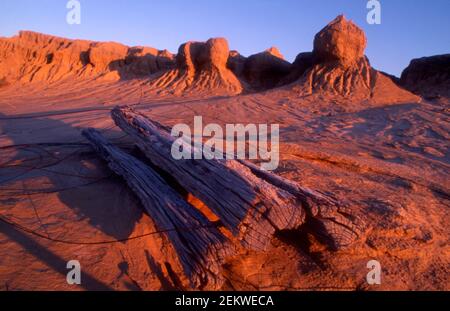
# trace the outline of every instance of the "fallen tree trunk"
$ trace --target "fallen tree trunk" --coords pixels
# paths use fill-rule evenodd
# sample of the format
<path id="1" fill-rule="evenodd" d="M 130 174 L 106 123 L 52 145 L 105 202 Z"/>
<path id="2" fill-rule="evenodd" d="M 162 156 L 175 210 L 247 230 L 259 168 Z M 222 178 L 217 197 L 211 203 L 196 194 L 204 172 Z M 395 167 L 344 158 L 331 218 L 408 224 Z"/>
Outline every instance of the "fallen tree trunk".
<path id="1" fill-rule="evenodd" d="M 135 112 L 130 108 L 117 108 L 112 110 L 112 117 L 117 125 L 125 132 L 130 135 L 149 160 L 156 166 L 175 178 L 185 190 L 200 199 L 215 215 L 219 217 L 224 226 L 239 240 L 244 247 L 256 250 L 266 250 L 273 236 L 277 230 L 283 230 L 296 229 L 304 223 L 306 215 L 301 203 L 296 196 L 257 176 L 246 166 L 234 160 L 175 160 L 171 154 L 172 145 L 176 138 L 171 135 L 169 129 L 141 114 Z"/>
<path id="2" fill-rule="evenodd" d="M 202 214 L 195 208 L 189 204 L 173 189 L 151 168 L 142 162 L 109 143 L 96 129 L 87 129 L 82 132 L 100 156 L 105 159 L 112 170 L 123 178 L 138 197 L 147 212 L 153 220 L 158 230 L 168 237 L 178 255 L 181 264 L 186 274 L 190 278 L 191 284 L 194 288 L 204 288 L 207 284 L 209 289 L 219 289 L 223 282 L 221 270 L 221 265 L 226 257 L 233 254 L 233 249 L 227 238 Z"/>
<path id="3" fill-rule="evenodd" d="M 338 201 L 331 197 L 322 193 L 301 186 L 297 183 L 267 171 L 262 170 L 251 162 L 239 160 L 244 165 L 248 167 L 255 175 L 296 196 L 302 202 L 307 214 L 307 226 L 314 232 L 310 232 L 323 238 L 326 243 L 335 249 L 341 248 L 349 245 L 357 239 L 363 230 L 364 224 L 362 220 L 352 215 L 352 211 L 348 205 Z"/>
<path id="4" fill-rule="evenodd" d="M 112 113 L 113 118 L 118 126 L 130 135 L 141 149 L 153 163 L 176 177 L 188 190 L 206 203 L 221 219 L 230 230 L 242 239 L 244 245 L 254 249 L 264 249 L 275 230 L 282 230 L 293 229 L 304 224 L 311 232 L 332 248 L 337 249 L 348 245 L 355 241 L 363 230 L 364 224 L 362 220 L 352 215 L 351 209 L 348 205 L 320 192 L 305 188 L 294 182 L 272 173 L 262 170 L 257 166 L 247 161 L 222 160 L 208 161 L 188 160 L 176 161 L 171 157 L 170 148 L 175 138 L 170 135 L 170 129 L 135 112 L 128 108 L 115 108 Z M 258 185 L 269 185 L 270 191 L 262 193 L 262 200 L 268 200 L 270 205 L 270 195 L 274 193 L 284 195 L 280 190 L 287 192 L 297 199 L 297 209 L 292 209 L 288 206 L 279 206 L 281 213 L 286 215 L 285 219 L 291 221 L 277 226 L 272 225 L 280 222 L 256 218 L 254 222 L 246 223 L 245 218 L 241 225 L 252 228 L 265 242 L 261 243 L 261 239 L 248 239 L 252 244 L 248 243 L 244 233 L 238 231 L 240 218 L 223 219 L 222 215 L 226 215 L 227 210 L 240 210 L 234 203 L 234 196 L 229 194 L 229 189 L 237 189 L 243 180 L 245 185 L 253 185 L 251 197 L 259 197 L 262 188 Z M 246 210 L 252 216 L 251 207 L 244 205 L 241 209 L 244 215 Z M 218 202 L 210 195 L 215 195 L 225 199 Z M 219 187 L 211 189 L 213 184 Z M 222 179 L 233 181 L 228 183 Z M 239 176 L 237 183 L 235 175 Z M 209 171 L 212 166 L 215 170 Z M 202 178 L 207 184 L 201 182 Z"/>

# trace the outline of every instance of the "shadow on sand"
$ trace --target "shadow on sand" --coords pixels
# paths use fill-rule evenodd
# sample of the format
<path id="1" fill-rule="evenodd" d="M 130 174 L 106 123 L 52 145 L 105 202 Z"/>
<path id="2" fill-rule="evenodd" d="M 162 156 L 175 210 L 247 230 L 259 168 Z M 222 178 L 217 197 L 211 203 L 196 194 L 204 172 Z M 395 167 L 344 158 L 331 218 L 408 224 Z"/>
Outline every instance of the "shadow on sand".
<path id="1" fill-rule="evenodd" d="M 70 146 L 70 141 L 62 141 L 59 145 L 50 147 L 36 142 L 33 135 L 37 133 L 50 136 L 52 131 L 63 133 L 78 130 L 61 121 L 47 118 L 28 118 L 24 120 L 9 119 L 6 115 L 0 113 L 0 129 L 3 135 L 7 136 L 14 144 L 21 145 L 13 148 L 15 153 L 11 158 L 4 152 L 0 159 L 0 163 L 13 163 L 18 165 L 8 165 L 0 167 L 0 185 L 4 190 L 30 181 L 34 190 L 24 186 L 23 193 L 34 192 L 38 194 L 41 199 L 46 192 L 56 193 L 61 203 L 73 211 L 77 219 L 67 219 L 63 208 L 53 207 L 50 227 L 56 230 L 58 236 L 63 231 L 67 230 L 65 226 L 58 227 L 65 222 L 87 219 L 90 225 L 95 228 L 87 230 L 94 233 L 96 229 L 101 231 L 106 235 L 105 240 L 123 240 L 129 237 L 132 233 L 136 224 L 142 216 L 142 212 L 132 192 L 124 185 L 122 180 L 112 175 L 104 163 L 100 161 L 88 145 Z M 59 273 L 66 275 L 68 271 L 66 267 L 67 261 L 40 244 L 35 238 L 4 222 L 0 222 L 0 231 L 24 248 L 29 253 Z M 82 286 L 88 290 L 109 290 L 109 287 L 82 271 Z M 45 208 L 47 213 L 49 207 L 45 207 L 39 200 L 33 203 L 34 195 L 24 195 L 30 197 L 30 203 L 39 213 L 39 208 Z M 46 219 L 36 219 L 36 222 L 41 222 L 39 233 L 48 236 Z M 6 201 L 16 202 L 13 192 L 8 196 L 8 200 L 1 200 L 0 205 L 7 205 Z M 22 130 L 25 126 L 30 132 L 30 137 L 26 137 Z M 76 237 L 85 234 L 81 228 L 82 232 L 73 232 Z M 64 240 L 71 240 L 70 233 L 64 235 Z M 61 217 L 61 222 L 55 223 L 54 217 Z M 15 198 L 25 197 L 19 191 Z M 86 242 L 95 242 L 88 238 Z M 45 184 L 39 181 L 48 180 Z M 79 142 L 83 140 L 80 134 Z M 23 148 L 24 140 L 27 146 Z M 78 242 L 78 238 L 72 238 Z"/>

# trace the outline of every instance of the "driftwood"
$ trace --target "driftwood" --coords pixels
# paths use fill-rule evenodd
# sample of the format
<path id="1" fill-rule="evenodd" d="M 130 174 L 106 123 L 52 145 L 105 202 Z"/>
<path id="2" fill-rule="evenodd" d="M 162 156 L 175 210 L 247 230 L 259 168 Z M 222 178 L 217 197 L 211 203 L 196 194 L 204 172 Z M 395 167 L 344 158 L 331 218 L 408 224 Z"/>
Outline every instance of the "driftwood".
<path id="1" fill-rule="evenodd" d="M 284 230 L 297 229 L 305 222 L 306 214 L 301 201 L 294 195 L 255 175 L 250 168 L 234 160 L 175 160 L 171 154 L 172 145 L 175 139 L 167 128 L 141 114 L 135 112 L 130 108 L 117 108 L 112 111 L 112 117 L 117 125 L 125 132 L 130 135 L 140 149 L 152 163 L 176 179 L 185 190 L 200 199 L 215 215 L 219 217 L 222 223 L 241 243 L 244 247 L 255 250 L 266 250 L 273 236 L 277 231 Z"/>
<path id="2" fill-rule="evenodd" d="M 124 179 L 140 200 L 145 209 L 153 220 L 158 230 L 167 236 L 177 253 L 185 273 L 190 279 L 192 287 L 202 288 L 208 283 L 208 288 L 219 289 L 223 282 L 221 270 L 221 265 L 226 257 L 233 253 L 233 248 L 225 236 L 201 213 L 188 203 L 157 174 L 153 169 L 137 159 L 109 143 L 99 132 L 93 129 L 87 129 L 82 132 L 97 152 L 107 161 L 110 168 Z"/>

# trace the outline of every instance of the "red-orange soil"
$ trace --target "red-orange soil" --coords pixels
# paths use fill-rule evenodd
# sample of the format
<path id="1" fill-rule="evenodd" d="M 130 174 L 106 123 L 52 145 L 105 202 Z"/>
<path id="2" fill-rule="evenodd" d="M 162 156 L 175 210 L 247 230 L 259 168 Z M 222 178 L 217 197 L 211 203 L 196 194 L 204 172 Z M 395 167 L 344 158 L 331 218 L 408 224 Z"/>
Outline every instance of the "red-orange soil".
<path id="1" fill-rule="evenodd" d="M 450 251 L 449 247 L 450 163 L 450 108 L 447 96 L 426 100 L 401 87 L 395 79 L 372 68 L 364 53 L 366 37 L 359 27 L 339 16 L 315 37 L 314 51 L 300 55 L 294 64 L 287 63 L 275 48 L 247 58 L 234 51 L 230 52 L 227 41 L 221 38 L 183 44 L 177 54 L 146 47 L 129 47 L 119 44 L 64 39 L 31 32 L 21 32 L 17 37 L 0 39 L 0 216 L 21 227 L 0 222 L 0 290 L 85 290 L 100 289 L 131 290 L 190 289 L 169 240 L 157 233 L 152 221 L 143 211 L 138 201 L 122 180 L 114 175 L 80 135 L 81 129 L 88 127 L 100 129 L 110 140 L 131 151 L 134 144 L 113 123 L 109 115 L 110 109 L 118 104 L 135 105 L 135 109 L 168 126 L 181 122 L 192 125 L 194 116 L 202 116 L 205 123 L 280 123 L 280 167 L 275 173 L 351 203 L 353 213 L 366 221 L 367 229 L 350 247 L 332 251 L 306 231 L 280 234 L 267 252 L 240 251 L 235 257 L 228 258 L 222 270 L 226 280 L 222 290 L 449 290 Z M 66 263 L 73 258 L 80 261 L 83 273 L 82 286 L 71 286 L 66 283 Z M 370 286 L 366 283 L 367 262 L 374 259 L 382 264 L 382 285 Z M 191 197 L 190 201 L 202 210 L 202 204 Z M 273 72 L 280 75 L 267 82 Z M 24 227 L 39 235 L 23 231 Z"/>

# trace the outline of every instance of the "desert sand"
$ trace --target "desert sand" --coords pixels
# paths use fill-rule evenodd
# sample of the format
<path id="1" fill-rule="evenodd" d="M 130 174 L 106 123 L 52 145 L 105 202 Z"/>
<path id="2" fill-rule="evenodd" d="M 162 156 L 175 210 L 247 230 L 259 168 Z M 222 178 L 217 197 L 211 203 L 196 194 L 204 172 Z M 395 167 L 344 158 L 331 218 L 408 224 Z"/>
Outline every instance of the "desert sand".
<path id="1" fill-rule="evenodd" d="M 295 231 L 281 232 L 272 240 L 269 250 L 263 252 L 243 250 L 227 259 L 223 266 L 224 290 L 449 290 L 450 236 L 449 200 L 450 134 L 449 75 L 440 61 L 449 66 L 448 56 L 412 62 L 400 80 L 374 69 L 364 53 L 368 39 L 357 25 L 340 15 L 316 35 L 313 51 L 300 53 L 294 63 L 287 62 L 275 46 L 248 58 L 230 49 L 225 38 L 182 44 L 177 54 L 148 47 L 128 47 L 121 44 L 66 39 L 25 31 L 14 37 L 0 39 L 0 290 L 152 290 L 191 289 L 171 245 L 142 208 L 139 201 L 121 178 L 115 175 L 81 135 L 81 130 L 90 127 L 98 129 L 110 140 L 127 151 L 134 152 L 134 143 L 111 121 L 110 110 L 117 105 L 127 105 L 168 127 L 181 122 L 192 125 L 194 116 L 202 116 L 205 123 L 280 123 L 281 159 L 277 174 L 349 203 L 352 214 L 364 220 L 365 226 L 353 244 L 334 250 L 314 235 L 314 227 L 307 225 Z M 66 263 L 74 258 L 82 264 L 82 286 L 67 285 Z M 367 262 L 374 259 L 382 264 L 382 284 L 374 287 L 366 283 Z"/>

